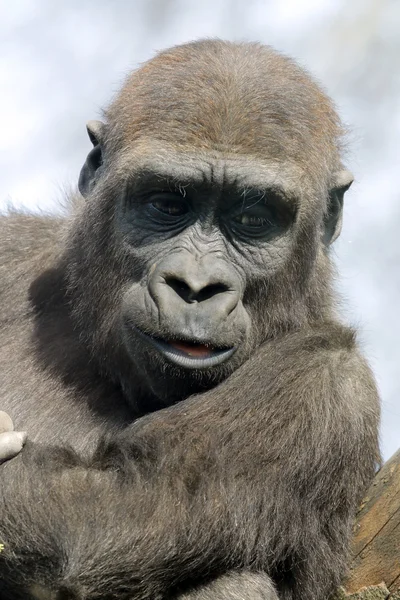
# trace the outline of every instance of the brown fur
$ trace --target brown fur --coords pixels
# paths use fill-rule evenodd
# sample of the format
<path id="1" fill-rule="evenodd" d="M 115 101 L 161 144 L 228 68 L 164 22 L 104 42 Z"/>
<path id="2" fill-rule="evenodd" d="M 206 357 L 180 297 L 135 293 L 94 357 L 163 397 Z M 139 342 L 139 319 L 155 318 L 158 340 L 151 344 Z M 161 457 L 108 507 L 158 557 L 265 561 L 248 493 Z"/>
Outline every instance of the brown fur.
<path id="1" fill-rule="evenodd" d="M 281 161 L 282 156 L 309 171 L 319 182 L 327 170 L 333 171 L 340 160 L 339 151 L 343 130 L 331 102 L 305 72 L 290 59 L 261 44 L 231 44 L 220 41 L 202 44 L 201 52 L 197 51 L 198 43 L 184 45 L 161 53 L 129 76 L 121 92 L 105 114 L 110 125 L 110 147 L 120 150 L 124 147 L 131 147 L 144 136 L 172 143 L 178 148 L 218 150 L 232 154 L 242 154 Z"/>
<path id="2" fill-rule="evenodd" d="M 102 148 L 104 160 L 88 198 L 70 217 L 53 217 L 12 213 L 0 219 L 0 408 L 10 413 L 18 429 L 27 429 L 31 440 L 22 454 L 0 468 L 0 508 L 0 599 L 5 600 L 33 597 L 55 600 L 152 600 L 174 598 L 181 600 L 326 600 L 343 577 L 354 511 L 379 459 L 378 440 L 379 403 L 373 378 L 357 347 L 354 332 L 336 321 L 329 250 L 320 239 L 340 170 L 342 128 L 331 103 L 310 77 L 290 60 L 261 45 L 205 41 L 167 50 L 132 74 L 107 112 Z M 214 182 L 253 181 L 260 188 L 264 177 L 280 185 L 298 210 L 290 231 L 264 251 L 250 245 L 236 255 L 217 238 L 208 241 L 208 251 L 235 268 L 244 282 L 243 304 L 251 318 L 243 351 L 209 380 L 166 368 L 157 385 L 146 373 L 155 366 L 130 361 L 117 329 L 122 294 L 132 282 L 148 282 L 154 266 L 169 250 L 136 241 L 128 253 L 122 243 L 118 208 L 127 178 L 139 178 L 143 165 L 162 174 L 167 167 L 178 182 L 190 168 Z M 235 323 L 214 333 L 216 342 L 234 339 Z M 183 249 L 200 248 L 200 235 L 182 240 Z M 167 325 L 160 320 L 158 334 L 166 333 Z"/>

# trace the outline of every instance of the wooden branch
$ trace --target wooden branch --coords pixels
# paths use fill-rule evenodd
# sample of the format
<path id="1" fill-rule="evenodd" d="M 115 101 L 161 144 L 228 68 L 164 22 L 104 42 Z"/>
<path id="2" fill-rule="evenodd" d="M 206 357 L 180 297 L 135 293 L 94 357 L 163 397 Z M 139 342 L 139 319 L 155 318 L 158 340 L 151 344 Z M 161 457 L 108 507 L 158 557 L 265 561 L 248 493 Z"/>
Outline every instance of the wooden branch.
<path id="1" fill-rule="evenodd" d="M 376 476 L 359 510 L 355 527 L 352 551 L 353 558 L 350 567 L 350 573 L 345 583 L 346 592 L 342 591 L 342 598 L 347 598 L 365 600 L 400 600 L 400 449 L 383 467 Z"/>
<path id="2" fill-rule="evenodd" d="M 343 587 L 334 598 L 334 600 L 393 600 L 393 596 L 391 596 L 389 591 L 383 583 L 378 586 L 365 587 L 360 590 L 354 594 L 347 594 Z"/>

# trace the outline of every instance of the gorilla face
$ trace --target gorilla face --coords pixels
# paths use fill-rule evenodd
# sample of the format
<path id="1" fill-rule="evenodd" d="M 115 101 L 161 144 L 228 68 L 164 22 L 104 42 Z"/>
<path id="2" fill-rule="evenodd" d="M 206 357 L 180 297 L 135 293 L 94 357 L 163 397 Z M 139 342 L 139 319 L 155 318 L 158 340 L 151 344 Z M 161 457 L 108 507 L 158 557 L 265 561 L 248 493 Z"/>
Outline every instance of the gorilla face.
<path id="1" fill-rule="evenodd" d="M 208 159 L 204 170 L 199 167 L 190 177 L 186 168 L 184 178 L 174 176 L 176 169 L 165 172 L 144 169 L 129 179 L 119 208 L 116 226 L 121 236 L 121 241 L 135 277 L 123 287 L 120 321 L 123 343 L 132 361 L 146 371 L 153 381 L 155 377 L 193 378 L 200 382 L 219 380 L 240 365 L 259 341 L 260 331 L 253 326 L 254 299 L 268 294 L 267 281 L 281 270 L 290 257 L 293 227 L 296 214 L 296 203 L 279 187 L 259 187 L 243 181 L 243 172 L 221 160 L 212 162 Z"/>
<path id="2" fill-rule="evenodd" d="M 298 191 L 302 174 L 295 165 L 261 162 L 250 156 L 231 157 L 227 154 L 186 151 L 180 152 L 146 143 L 146 153 L 139 148 L 127 151 L 107 166 L 108 177 L 99 182 L 84 211 L 84 233 L 91 231 L 86 253 L 84 236 L 78 242 L 82 247 L 82 261 L 79 277 L 80 330 L 88 323 L 88 332 L 97 331 L 95 352 L 99 353 L 99 336 L 107 350 L 102 352 L 108 364 L 115 348 L 119 348 L 118 365 L 113 364 L 113 373 L 124 371 L 124 388 L 129 391 L 129 380 L 141 376 L 142 387 L 159 398 L 180 398 L 218 383 L 240 366 L 263 341 L 290 323 L 299 323 L 304 316 L 307 289 L 324 231 L 322 209 L 312 205 L 312 191 L 306 199 Z M 104 285 L 92 276 L 95 272 L 104 277 Z M 93 264 L 101 260 L 102 268 L 96 270 Z M 107 229 L 99 229 L 98 223 L 107 223 Z M 94 286 L 103 293 L 91 291 Z M 111 248 L 107 261 L 107 245 Z M 99 212 L 108 212 L 108 219 Z"/>

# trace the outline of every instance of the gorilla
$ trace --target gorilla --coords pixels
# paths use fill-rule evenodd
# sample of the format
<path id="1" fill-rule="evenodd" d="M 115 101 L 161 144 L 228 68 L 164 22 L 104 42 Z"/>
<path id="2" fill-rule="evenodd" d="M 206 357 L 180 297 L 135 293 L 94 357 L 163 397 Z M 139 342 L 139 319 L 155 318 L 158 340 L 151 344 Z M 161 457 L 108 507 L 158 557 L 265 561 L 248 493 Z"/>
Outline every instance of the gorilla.
<path id="1" fill-rule="evenodd" d="M 79 178 L 79 193 L 73 194 L 63 216 L 10 212 L 0 218 L 0 380 L 1 418 L 0 457 L 6 460 L 0 470 L 0 600 L 326 600 L 343 578 L 354 512 L 379 460 L 378 438 L 379 402 L 373 376 L 357 345 L 355 332 L 341 322 L 337 314 L 330 246 L 340 233 L 344 194 L 353 180 L 342 161 L 344 130 L 332 104 L 316 82 L 293 61 L 260 44 L 209 40 L 190 43 L 162 52 L 130 75 L 100 121 L 90 121 L 87 127 L 92 146 Z"/>

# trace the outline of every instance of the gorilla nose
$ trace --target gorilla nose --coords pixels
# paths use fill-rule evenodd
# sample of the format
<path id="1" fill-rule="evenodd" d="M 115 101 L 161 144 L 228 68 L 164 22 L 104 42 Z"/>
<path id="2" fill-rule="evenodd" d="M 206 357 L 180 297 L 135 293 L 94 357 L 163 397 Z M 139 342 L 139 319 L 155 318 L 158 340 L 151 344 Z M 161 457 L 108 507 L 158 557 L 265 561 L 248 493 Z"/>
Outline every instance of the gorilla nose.
<path id="1" fill-rule="evenodd" d="M 197 284 L 191 280 L 188 284 L 185 280 L 174 277 L 166 277 L 165 282 L 184 302 L 189 303 L 203 302 L 214 297 L 218 294 L 223 294 L 230 291 L 227 285 L 220 283 L 212 283 L 204 285 Z"/>
<path id="2" fill-rule="evenodd" d="M 170 304 L 166 310 L 173 310 L 177 308 L 190 314 L 192 309 L 202 313 L 206 319 L 219 320 L 227 316 L 235 309 L 239 301 L 239 292 L 224 282 L 216 281 L 214 277 L 207 281 L 202 281 L 194 277 L 179 277 L 169 275 L 164 278 L 164 285 L 159 287 L 157 296 L 161 304 L 165 307 Z"/>
<path id="3" fill-rule="evenodd" d="M 174 261 L 170 259 L 157 266 L 150 277 L 149 286 L 150 292 L 158 307 L 162 316 L 170 315 L 177 310 L 181 311 L 188 318 L 196 313 L 201 318 L 211 321 L 219 321 L 229 315 L 237 306 L 241 297 L 240 282 L 236 274 L 230 270 L 229 265 L 212 264 L 209 260 L 198 263 L 192 260 Z"/>

